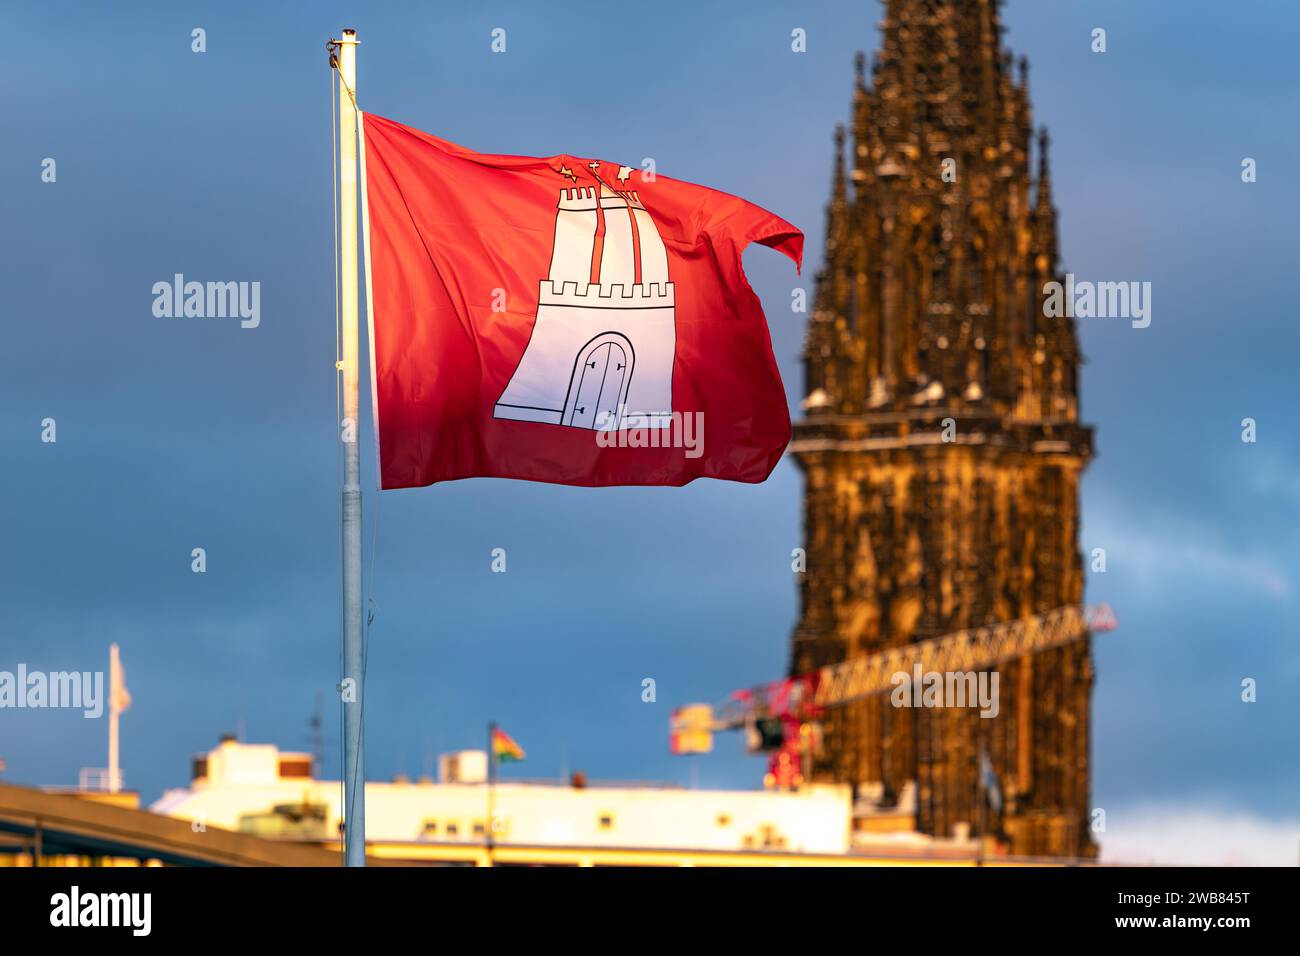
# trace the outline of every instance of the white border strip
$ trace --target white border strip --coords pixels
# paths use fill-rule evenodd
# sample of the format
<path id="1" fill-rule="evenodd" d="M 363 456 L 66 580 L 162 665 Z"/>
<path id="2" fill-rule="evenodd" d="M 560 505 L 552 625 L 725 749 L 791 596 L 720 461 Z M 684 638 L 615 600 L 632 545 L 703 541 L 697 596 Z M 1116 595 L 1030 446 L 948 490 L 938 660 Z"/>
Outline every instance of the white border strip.
<path id="1" fill-rule="evenodd" d="M 359 142 L 363 249 L 370 366 L 370 379 L 372 403 L 372 428 L 374 432 L 376 485 L 377 490 L 383 490 L 380 450 L 380 424 L 377 400 L 377 387 L 375 351 L 375 334 L 368 198 L 368 180 L 366 172 L 366 160 L 364 115 L 358 107 L 356 111 Z"/>

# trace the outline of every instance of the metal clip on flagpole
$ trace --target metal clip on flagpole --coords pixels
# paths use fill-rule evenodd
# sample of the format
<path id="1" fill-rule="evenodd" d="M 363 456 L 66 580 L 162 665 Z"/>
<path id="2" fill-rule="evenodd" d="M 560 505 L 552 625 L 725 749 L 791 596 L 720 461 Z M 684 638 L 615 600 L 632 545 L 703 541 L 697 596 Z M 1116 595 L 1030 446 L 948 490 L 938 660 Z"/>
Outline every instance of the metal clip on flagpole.
<path id="1" fill-rule="evenodd" d="M 357 149 L 357 113 L 345 105 L 356 103 L 356 30 L 345 29 L 337 43 L 337 68 L 341 107 L 338 112 L 340 160 L 340 255 L 342 264 L 340 285 L 343 388 L 343 417 L 341 439 L 344 443 L 344 482 L 342 492 L 342 564 L 344 675 L 343 705 L 344 709 L 344 785 L 345 865 L 365 866 L 364 664 L 362 591 L 362 505 L 359 478 L 359 399 Z"/>

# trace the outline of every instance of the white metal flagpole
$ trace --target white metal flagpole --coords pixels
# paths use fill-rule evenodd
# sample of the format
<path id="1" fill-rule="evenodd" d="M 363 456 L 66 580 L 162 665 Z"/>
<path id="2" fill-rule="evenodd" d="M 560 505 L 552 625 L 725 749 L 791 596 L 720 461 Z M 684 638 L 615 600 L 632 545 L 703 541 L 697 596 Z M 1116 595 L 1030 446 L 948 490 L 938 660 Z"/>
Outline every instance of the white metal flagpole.
<path id="1" fill-rule="evenodd" d="M 343 704 L 344 710 L 344 788 L 345 862 L 347 866 L 365 866 L 364 676 L 365 670 L 362 594 L 362 506 L 359 473 L 359 369 L 357 201 L 357 119 L 355 54 L 357 41 L 355 30 L 346 29 L 337 43 L 339 95 L 341 316 L 343 391 L 344 484 L 342 491 L 342 566 L 344 670 Z"/>
<path id="2" fill-rule="evenodd" d="M 115 643 L 111 643 L 110 649 L 109 698 L 108 702 L 109 710 L 108 775 L 107 787 L 110 793 L 118 793 L 121 788 L 119 746 L 119 724 L 122 701 L 119 689 L 123 682 L 120 673 L 120 657 L 119 646 Z"/>

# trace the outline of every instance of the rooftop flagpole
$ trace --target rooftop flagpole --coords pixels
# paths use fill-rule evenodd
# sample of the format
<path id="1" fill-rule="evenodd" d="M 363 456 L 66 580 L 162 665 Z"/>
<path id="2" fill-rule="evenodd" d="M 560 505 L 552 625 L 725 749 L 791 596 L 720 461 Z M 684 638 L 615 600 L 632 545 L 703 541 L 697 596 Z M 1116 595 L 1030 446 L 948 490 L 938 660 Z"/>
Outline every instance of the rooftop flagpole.
<path id="1" fill-rule="evenodd" d="M 359 472 L 359 382 L 357 170 L 356 30 L 345 29 L 337 45 L 339 95 L 340 223 L 342 373 L 343 377 L 343 416 L 341 438 L 344 444 L 344 482 L 342 492 L 342 559 L 344 682 L 342 697 L 344 712 L 343 766 L 344 784 L 345 865 L 365 867 L 365 822 L 364 697 L 365 658 L 363 642 L 362 591 L 362 505 Z"/>
<path id="2" fill-rule="evenodd" d="M 494 843 L 494 830 L 493 826 L 495 813 L 494 798 L 494 791 L 496 776 L 495 740 L 497 726 L 495 721 L 489 721 L 488 728 L 487 753 L 487 801 L 485 829 L 486 866 L 493 866 L 492 857 Z"/>
<path id="3" fill-rule="evenodd" d="M 124 694 L 124 683 L 121 673 L 120 653 L 118 644 L 112 642 L 110 649 L 109 696 L 108 702 L 109 712 L 108 779 L 107 786 L 110 793 L 120 793 L 122 783 L 119 753 L 119 730 L 120 714 L 125 707 Z"/>

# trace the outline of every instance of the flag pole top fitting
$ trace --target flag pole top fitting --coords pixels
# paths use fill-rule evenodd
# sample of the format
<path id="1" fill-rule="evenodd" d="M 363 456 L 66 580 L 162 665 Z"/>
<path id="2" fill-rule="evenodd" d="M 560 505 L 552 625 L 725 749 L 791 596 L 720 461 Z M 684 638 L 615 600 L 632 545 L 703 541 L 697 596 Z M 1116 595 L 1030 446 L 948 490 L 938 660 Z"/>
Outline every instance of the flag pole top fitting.
<path id="1" fill-rule="evenodd" d="M 359 44 L 355 29 L 348 28 L 343 30 L 341 39 L 329 39 L 326 44 L 331 69 L 337 69 L 339 65 L 338 58 L 339 52 L 344 45 L 354 46 Z"/>

